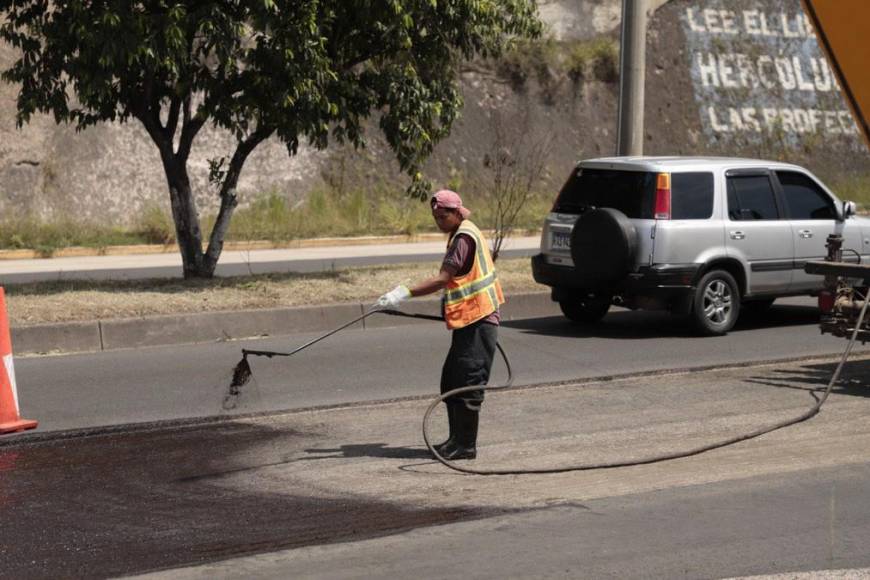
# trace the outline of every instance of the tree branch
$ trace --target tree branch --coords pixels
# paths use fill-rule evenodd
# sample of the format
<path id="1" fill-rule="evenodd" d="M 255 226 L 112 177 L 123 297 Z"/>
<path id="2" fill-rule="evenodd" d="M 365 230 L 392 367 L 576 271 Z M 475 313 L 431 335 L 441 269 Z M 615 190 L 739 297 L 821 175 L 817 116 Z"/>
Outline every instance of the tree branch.
<path id="1" fill-rule="evenodd" d="M 205 257 L 205 262 L 208 267 L 214 268 L 221 253 L 224 239 L 229 228 L 230 220 L 234 210 L 238 203 L 238 199 L 236 195 L 236 188 L 244 163 L 252 151 L 263 141 L 270 137 L 275 131 L 271 128 L 260 128 L 244 140 L 239 142 L 231 160 L 225 177 L 221 187 L 220 194 L 221 203 L 218 215 L 209 238 L 209 242 Z"/>
<path id="2" fill-rule="evenodd" d="M 133 116 L 140 121 L 160 152 L 164 165 L 172 159 L 172 143 L 171 139 L 167 139 L 162 127 L 160 126 L 159 119 L 156 122 L 151 110 L 146 101 L 148 97 L 148 91 L 146 87 L 145 95 L 133 106 Z"/>
<path id="3" fill-rule="evenodd" d="M 270 128 L 259 128 L 246 139 L 239 143 L 229 165 L 227 175 L 221 190 L 221 196 L 225 195 L 229 189 L 234 189 L 236 185 L 244 163 L 249 155 L 260 143 L 268 138 L 274 133 L 274 129 Z"/>
<path id="4" fill-rule="evenodd" d="M 191 150 L 193 141 L 196 136 L 205 123 L 207 117 L 192 114 L 192 99 L 189 94 L 184 101 L 182 129 L 179 144 L 178 151 L 176 155 L 179 160 L 186 162 Z"/>
<path id="5" fill-rule="evenodd" d="M 358 50 L 356 55 L 341 64 L 336 70 L 349 70 L 362 63 L 381 55 L 386 54 L 395 49 L 393 45 L 387 41 L 390 35 L 395 29 L 394 25 L 380 35 L 376 36 L 370 34 L 366 34 L 367 38 L 364 40 L 368 43 Z M 353 44 L 350 41 L 346 44 Z"/>
<path id="6" fill-rule="evenodd" d="M 182 99 L 176 95 L 172 97 L 170 107 L 169 113 L 165 129 L 165 133 L 170 140 L 173 140 L 176 132 L 178 122 Z"/>

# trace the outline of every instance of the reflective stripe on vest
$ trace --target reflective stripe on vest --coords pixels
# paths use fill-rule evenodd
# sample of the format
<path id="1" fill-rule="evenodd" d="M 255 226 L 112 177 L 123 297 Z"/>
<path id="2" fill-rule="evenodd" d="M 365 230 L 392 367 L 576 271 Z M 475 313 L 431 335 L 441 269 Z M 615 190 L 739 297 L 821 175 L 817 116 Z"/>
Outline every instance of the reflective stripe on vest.
<path id="1" fill-rule="evenodd" d="M 485 277 L 471 282 L 452 290 L 447 290 L 446 299 L 448 304 L 455 303 L 465 298 L 489 289 L 497 279 L 494 273 L 491 273 Z"/>
<path id="2" fill-rule="evenodd" d="M 466 234 L 474 240 L 476 250 L 472 267 L 466 275 L 452 279 L 445 290 L 445 318 L 448 328 L 454 329 L 464 327 L 488 316 L 497 310 L 500 304 L 504 303 L 504 296 L 484 238 L 480 230 L 471 222 L 466 219 L 448 241 L 448 249 L 457 234 Z"/>

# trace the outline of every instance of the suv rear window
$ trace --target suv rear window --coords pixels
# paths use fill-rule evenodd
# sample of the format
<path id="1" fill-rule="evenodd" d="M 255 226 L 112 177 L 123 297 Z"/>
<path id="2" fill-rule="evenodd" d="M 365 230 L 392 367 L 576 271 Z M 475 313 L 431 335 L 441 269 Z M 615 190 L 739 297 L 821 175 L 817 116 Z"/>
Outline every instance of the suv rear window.
<path id="1" fill-rule="evenodd" d="M 712 216 L 714 197 L 714 180 L 712 172 L 692 172 L 688 173 L 672 173 L 671 191 L 672 219 L 708 219 Z"/>
<path id="2" fill-rule="evenodd" d="M 616 209 L 633 219 L 653 219 L 656 179 L 656 174 L 651 172 L 641 172 L 580 168 L 574 171 L 560 192 L 552 211 L 560 213 L 576 214 L 581 213 L 590 207 L 604 207 Z"/>
<path id="3" fill-rule="evenodd" d="M 769 176 L 765 175 L 744 175 L 728 176 L 727 181 L 728 212 L 729 218 L 734 221 L 769 220 L 779 219 L 779 213 Z"/>

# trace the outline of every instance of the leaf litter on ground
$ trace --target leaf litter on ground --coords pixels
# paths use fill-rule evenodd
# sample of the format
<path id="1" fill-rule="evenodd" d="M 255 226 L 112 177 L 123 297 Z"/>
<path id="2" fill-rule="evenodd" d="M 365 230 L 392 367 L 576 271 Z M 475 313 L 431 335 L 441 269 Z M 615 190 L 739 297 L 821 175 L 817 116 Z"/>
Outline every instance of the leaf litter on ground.
<path id="1" fill-rule="evenodd" d="M 93 320 L 216 311 L 231 311 L 352 302 L 372 302 L 379 296 L 399 284 L 411 284 L 437 274 L 439 263 L 432 262 L 345 269 L 319 273 L 282 273 L 200 280 L 165 279 L 110 281 L 69 280 L 5 286 L 9 319 L 12 325 Z M 544 288 L 533 281 L 529 259 L 498 260 L 498 272 L 506 293 L 535 291 Z"/>

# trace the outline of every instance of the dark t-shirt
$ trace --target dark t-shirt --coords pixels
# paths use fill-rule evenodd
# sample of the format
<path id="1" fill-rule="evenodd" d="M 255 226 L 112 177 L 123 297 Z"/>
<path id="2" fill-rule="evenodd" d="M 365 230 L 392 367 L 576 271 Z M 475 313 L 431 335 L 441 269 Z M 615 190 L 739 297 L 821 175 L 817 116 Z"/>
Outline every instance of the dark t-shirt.
<path id="1" fill-rule="evenodd" d="M 442 263 L 441 269 L 446 271 L 451 274 L 454 278 L 463 276 L 469 273 L 473 265 L 476 248 L 476 244 L 473 238 L 466 234 L 459 234 L 454 237 Z M 485 322 L 498 325 L 500 321 L 499 309 L 495 309 L 497 310 L 482 320 Z"/>

